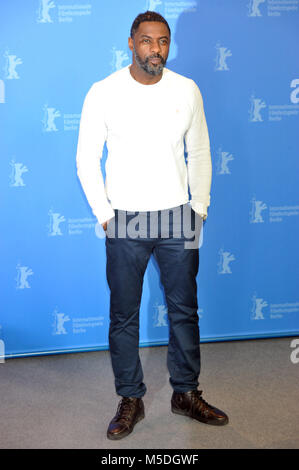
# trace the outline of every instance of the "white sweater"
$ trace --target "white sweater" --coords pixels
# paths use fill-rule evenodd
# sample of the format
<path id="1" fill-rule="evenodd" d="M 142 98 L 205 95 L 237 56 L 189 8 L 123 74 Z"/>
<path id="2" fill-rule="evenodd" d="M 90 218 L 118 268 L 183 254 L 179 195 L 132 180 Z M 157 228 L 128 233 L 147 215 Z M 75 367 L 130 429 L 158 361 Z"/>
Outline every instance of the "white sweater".
<path id="1" fill-rule="evenodd" d="M 189 202 L 188 187 L 189 183 L 191 197 L 190 204 L 196 213 L 206 215 L 210 200 L 212 169 L 209 138 L 201 93 L 194 81 L 164 67 L 162 78 L 156 84 L 146 85 L 136 81 L 131 75 L 128 66 L 115 72 L 106 78 L 93 84 L 85 97 L 81 117 L 76 159 L 77 173 L 86 196 L 94 214 L 101 224 L 115 216 L 114 209 L 133 211 L 149 211 L 167 209 Z M 104 183 L 100 162 L 105 141 L 107 145 L 108 153 L 105 169 L 107 178 Z M 184 142 L 187 155 L 187 165 L 184 156 Z"/>

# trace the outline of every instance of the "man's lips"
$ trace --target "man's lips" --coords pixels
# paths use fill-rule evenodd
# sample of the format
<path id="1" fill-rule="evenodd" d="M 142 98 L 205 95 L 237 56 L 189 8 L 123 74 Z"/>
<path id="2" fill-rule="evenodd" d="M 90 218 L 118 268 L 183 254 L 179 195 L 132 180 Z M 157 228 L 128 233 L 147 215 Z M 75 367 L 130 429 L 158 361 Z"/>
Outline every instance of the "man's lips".
<path id="1" fill-rule="evenodd" d="M 153 64 L 157 64 L 161 62 L 161 59 L 159 58 L 152 58 L 148 60 L 150 60 L 150 62 L 152 62 Z"/>

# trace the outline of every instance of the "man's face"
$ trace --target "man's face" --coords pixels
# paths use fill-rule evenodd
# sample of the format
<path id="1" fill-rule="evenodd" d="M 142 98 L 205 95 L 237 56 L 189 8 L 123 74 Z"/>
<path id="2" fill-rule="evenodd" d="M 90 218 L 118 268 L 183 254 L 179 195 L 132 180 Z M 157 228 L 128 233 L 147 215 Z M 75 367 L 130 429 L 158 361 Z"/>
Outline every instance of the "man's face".
<path id="1" fill-rule="evenodd" d="M 158 22 L 151 22 L 147 21 L 140 24 L 135 34 L 134 39 L 129 38 L 129 49 L 133 52 L 135 63 L 144 71 L 151 75 L 160 75 L 166 63 L 169 51 L 170 39 L 168 29 L 164 23 Z"/>

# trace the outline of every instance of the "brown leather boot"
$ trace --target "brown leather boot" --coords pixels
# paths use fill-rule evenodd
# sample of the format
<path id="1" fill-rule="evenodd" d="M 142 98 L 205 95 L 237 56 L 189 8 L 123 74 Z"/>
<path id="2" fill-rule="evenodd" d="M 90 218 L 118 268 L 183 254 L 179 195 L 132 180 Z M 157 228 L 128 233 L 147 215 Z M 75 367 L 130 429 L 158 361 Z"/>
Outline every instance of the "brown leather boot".
<path id="1" fill-rule="evenodd" d="M 207 424 L 218 425 L 224 425 L 228 423 L 228 417 L 225 413 L 211 405 L 210 405 L 201 397 L 202 391 L 196 390 L 192 390 L 185 393 L 181 393 L 173 392 L 171 403 L 171 408 L 172 412 L 178 414 L 188 416 L 199 421 Z"/>
<path id="2" fill-rule="evenodd" d="M 125 437 L 133 431 L 134 425 L 145 417 L 144 410 L 144 404 L 142 398 L 130 397 L 123 397 L 119 403 L 118 408 L 116 414 L 110 423 L 107 432 L 107 438 L 114 440 L 120 439 Z"/>

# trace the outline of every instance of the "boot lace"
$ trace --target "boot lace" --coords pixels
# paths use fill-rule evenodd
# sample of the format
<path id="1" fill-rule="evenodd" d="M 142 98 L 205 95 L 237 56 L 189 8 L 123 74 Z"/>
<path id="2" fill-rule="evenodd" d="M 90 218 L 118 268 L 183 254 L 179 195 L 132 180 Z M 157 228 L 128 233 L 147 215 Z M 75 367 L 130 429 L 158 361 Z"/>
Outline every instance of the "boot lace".
<path id="1" fill-rule="evenodd" d="M 194 408 L 195 407 L 198 405 L 198 409 L 205 414 L 208 414 L 210 410 L 214 409 L 214 407 L 207 402 L 207 401 L 202 398 L 202 390 L 192 390 L 191 395 L 191 396 Z"/>
<path id="2" fill-rule="evenodd" d="M 130 421 L 131 419 L 132 409 L 134 406 L 134 401 L 129 397 L 123 397 L 121 401 L 119 403 L 117 411 L 117 420 L 121 420 Z"/>

